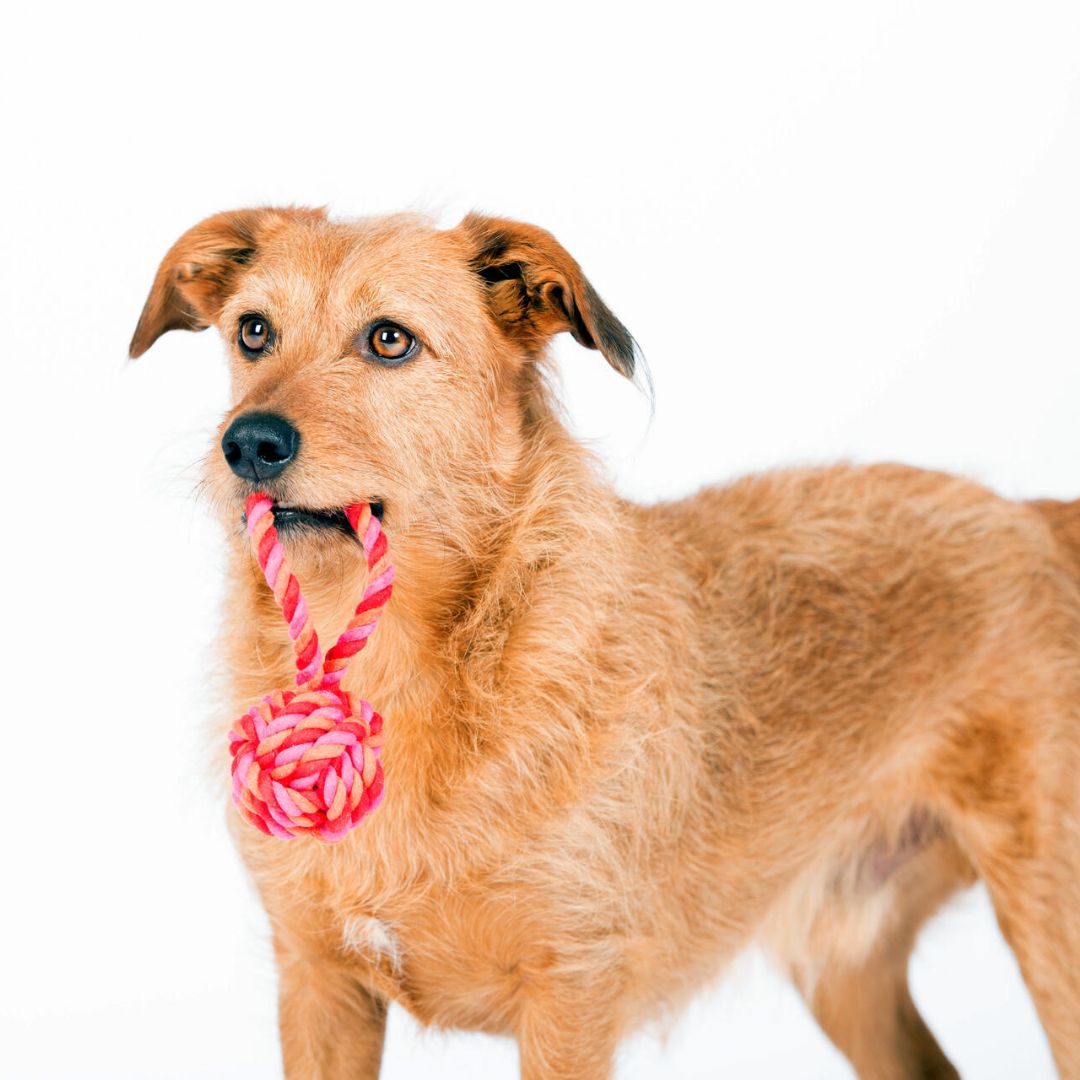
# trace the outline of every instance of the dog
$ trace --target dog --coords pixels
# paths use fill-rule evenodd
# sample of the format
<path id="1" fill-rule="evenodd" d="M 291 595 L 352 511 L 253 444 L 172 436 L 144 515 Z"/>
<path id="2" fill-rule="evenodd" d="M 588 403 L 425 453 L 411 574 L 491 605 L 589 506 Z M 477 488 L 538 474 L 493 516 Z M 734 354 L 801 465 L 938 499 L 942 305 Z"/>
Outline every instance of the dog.
<path id="1" fill-rule="evenodd" d="M 280 1031 L 285 1074 L 293 1079 L 378 1076 L 388 1003 L 397 1001 L 425 1024 L 514 1035 L 525 1080 L 609 1077 L 618 1041 L 642 1022 L 681 1005 L 750 940 L 763 942 L 861 1078 L 956 1077 L 907 988 L 907 960 L 920 927 L 950 895 L 981 878 L 1033 998 L 1062 1077 L 1080 1078 L 1080 503 L 1008 501 L 964 479 L 896 465 L 799 469 L 754 476 L 677 501 L 642 507 L 619 498 L 561 421 L 544 360 L 548 341 L 564 330 L 629 378 L 641 363 L 636 344 L 563 247 L 544 229 L 473 213 L 448 230 L 408 215 L 340 223 L 315 209 L 265 208 L 213 215 L 184 234 L 162 260 L 133 338 L 134 358 L 168 330 L 217 327 L 229 348 L 234 400 L 207 461 L 207 487 L 232 545 L 225 650 L 229 722 L 269 687 L 289 684 L 294 661 L 286 629 L 239 524 L 246 494 L 266 490 L 317 626 L 343 628 L 364 585 L 363 549 L 342 525 L 341 507 L 365 499 L 380 512 L 398 571 L 394 594 L 371 645 L 345 680 L 384 714 L 385 803 L 339 844 L 269 838 L 231 815 L 236 843 L 268 910 L 280 979 Z"/>

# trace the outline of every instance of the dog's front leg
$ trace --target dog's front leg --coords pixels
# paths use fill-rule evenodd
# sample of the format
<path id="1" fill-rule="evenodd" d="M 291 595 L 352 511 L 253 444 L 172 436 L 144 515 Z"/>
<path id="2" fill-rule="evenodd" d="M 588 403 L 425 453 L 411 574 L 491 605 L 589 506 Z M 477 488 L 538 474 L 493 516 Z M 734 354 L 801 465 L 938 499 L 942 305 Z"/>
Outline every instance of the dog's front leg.
<path id="1" fill-rule="evenodd" d="M 387 1010 L 386 1003 L 372 994 L 346 971 L 329 960 L 314 960 L 279 950 L 279 1025 L 285 1076 L 290 1080 L 378 1080 L 385 1032 Z"/>
<path id="2" fill-rule="evenodd" d="M 517 1025 L 521 1080 L 608 1080 L 612 1072 L 616 1040 L 614 1003 L 607 987 L 588 986 L 583 979 L 567 979 L 530 985 L 527 989 Z"/>

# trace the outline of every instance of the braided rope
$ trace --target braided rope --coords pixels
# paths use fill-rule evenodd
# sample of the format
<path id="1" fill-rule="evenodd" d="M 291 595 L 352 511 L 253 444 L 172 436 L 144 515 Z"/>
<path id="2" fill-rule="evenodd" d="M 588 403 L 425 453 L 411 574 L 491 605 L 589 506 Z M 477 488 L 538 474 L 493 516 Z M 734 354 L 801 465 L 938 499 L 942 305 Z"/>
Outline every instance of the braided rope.
<path id="1" fill-rule="evenodd" d="M 258 563 L 289 627 L 289 632 L 296 654 L 297 684 L 301 686 L 313 680 L 321 671 L 322 657 L 316 633 L 309 617 L 306 601 L 301 594 L 298 580 L 292 572 L 275 528 L 271 500 L 260 492 L 248 497 L 246 508 L 247 528 Z"/>
<path id="2" fill-rule="evenodd" d="M 391 593 L 394 575 L 385 535 L 367 503 L 347 507 L 345 512 L 365 551 L 368 575 L 363 595 L 347 627 L 323 659 L 308 608 L 273 524 L 272 500 L 258 492 L 246 500 L 247 527 L 255 556 L 286 621 L 296 657 L 298 690 L 276 689 L 254 704 L 234 724 L 230 733 L 234 801 L 242 816 L 266 834 L 284 838 L 310 834 L 330 843 L 340 839 L 382 800 L 383 776 L 380 761 L 382 719 L 366 700 L 357 702 L 339 685 L 351 659 L 364 648 Z"/>

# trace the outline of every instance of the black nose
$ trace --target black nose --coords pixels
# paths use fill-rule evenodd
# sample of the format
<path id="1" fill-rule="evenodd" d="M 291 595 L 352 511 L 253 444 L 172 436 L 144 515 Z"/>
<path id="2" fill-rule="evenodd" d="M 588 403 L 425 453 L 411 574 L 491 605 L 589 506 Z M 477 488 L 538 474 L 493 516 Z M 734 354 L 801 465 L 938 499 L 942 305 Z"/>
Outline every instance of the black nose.
<path id="1" fill-rule="evenodd" d="M 283 418 L 274 414 L 253 412 L 240 415 L 232 422 L 222 438 L 221 446 L 225 459 L 234 473 L 248 480 L 263 480 L 280 474 L 296 454 L 299 444 L 299 432 Z"/>

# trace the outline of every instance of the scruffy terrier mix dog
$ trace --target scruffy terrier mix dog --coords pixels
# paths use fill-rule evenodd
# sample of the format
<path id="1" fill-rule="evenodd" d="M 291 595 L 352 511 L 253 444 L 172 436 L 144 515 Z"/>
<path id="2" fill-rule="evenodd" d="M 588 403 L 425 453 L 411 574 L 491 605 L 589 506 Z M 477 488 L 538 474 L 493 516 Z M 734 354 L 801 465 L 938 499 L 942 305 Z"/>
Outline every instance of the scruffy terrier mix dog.
<path id="1" fill-rule="evenodd" d="M 261 209 L 215 215 L 183 235 L 162 261 L 130 348 L 138 357 L 166 330 L 218 327 L 229 348 L 235 401 L 208 462 L 209 485 L 232 540 L 229 722 L 270 686 L 289 684 L 293 661 L 286 630 L 238 526 L 245 496 L 257 486 L 276 499 L 278 525 L 319 627 L 342 628 L 363 585 L 364 555 L 336 509 L 361 499 L 381 503 L 399 577 L 378 633 L 348 678 L 386 717 L 384 806 L 338 845 L 272 839 L 243 824 L 235 837 L 269 912 L 280 971 L 280 1029 L 289 1078 L 377 1077 L 388 1001 L 397 1001 L 425 1023 L 515 1035 L 524 1078 L 607 1078 L 618 1040 L 641 1021 L 684 1001 L 750 939 L 763 941 L 798 986 L 823 1028 L 863 1077 L 956 1076 L 912 1002 L 905 969 L 918 928 L 950 894 L 981 877 L 1030 989 L 1063 1077 L 1080 1077 L 1080 503 L 1012 503 L 962 479 L 893 465 L 799 470 L 754 477 L 674 503 L 643 507 L 619 499 L 560 422 L 543 371 L 546 342 L 564 329 L 627 377 L 635 370 L 634 342 L 552 235 L 531 226 L 471 214 L 449 231 L 409 216 L 341 223 L 307 209 Z"/>

